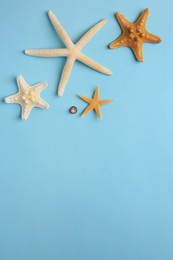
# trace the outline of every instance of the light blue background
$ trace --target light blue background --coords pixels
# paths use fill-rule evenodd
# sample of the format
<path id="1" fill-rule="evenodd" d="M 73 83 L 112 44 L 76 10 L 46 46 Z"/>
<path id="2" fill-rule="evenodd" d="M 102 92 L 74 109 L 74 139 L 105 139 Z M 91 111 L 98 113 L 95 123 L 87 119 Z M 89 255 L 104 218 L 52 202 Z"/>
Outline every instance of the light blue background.
<path id="1" fill-rule="evenodd" d="M 0 102 L 0 116 L 1 120 L 0 135 L 0 260 L 142 260 L 173 260 L 173 254 L 173 98 L 173 37 L 172 14 L 173 2 L 169 0 L 162 1 L 140 0 L 121 1 L 89 0 L 85 1 L 75 0 L 0 0 L 0 69 L 0 96 L 2 100 L 17 91 L 16 76 L 21 74 L 30 85 L 47 80 L 50 86 L 42 92 L 42 96 L 50 105 L 49 110 L 34 109 L 25 123 L 20 118 L 20 107 L 16 105 L 7 105 Z M 52 27 L 46 13 L 49 9 L 53 11 L 73 40 L 78 40 L 84 32 L 104 17 L 109 21 L 84 49 L 84 53 L 112 70 L 113 76 L 109 77 L 96 72 L 79 63 L 75 64 L 63 98 L 58 98 L 56 94 L 59 77 L 65 62 L 64 58 L 51 59 L 30 57 L 23 54 L 23 49 L 34 48 L 51 48 L 64 46 Z M 128 47 L 110 51 L 106 46 L 120 35 L 121 30 L 114 16 L 114 12 L 121 11 L 129 20 L 134 21 L 146 6 L 151 12 L 147 26 L 149 31 L 164 38 L 161 45 L 144 44 L 145 63 L 138 63 Z M 93 112 L 82 118 L 78 117 L 87 104 L 77 97 L 78 92 L 88 96 L 92 95 L 96 85 L 100 85 L 100 98 L 114 99 L 114 103 L 102 107 L 103 122 L 99 121 Z M 77 105 L 79 113 L 71 116 L 67 111 L 71 105 Z"/>

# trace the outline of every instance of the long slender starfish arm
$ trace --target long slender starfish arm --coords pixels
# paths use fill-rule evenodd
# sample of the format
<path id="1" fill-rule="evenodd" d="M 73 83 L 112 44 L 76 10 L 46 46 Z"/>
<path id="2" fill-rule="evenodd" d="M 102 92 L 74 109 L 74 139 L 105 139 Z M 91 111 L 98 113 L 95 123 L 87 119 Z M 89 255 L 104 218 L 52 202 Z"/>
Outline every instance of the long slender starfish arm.
<path id="1" fill-rule="evenodd" d="M 117 12 L 115 15 L 123 31 L 127 29 L 128 27 L 128 26 L 132 25 L 121 13 Z"/>
<path id="2" fill-rule="evenodd" d="M 98 85 L 97 87 L 94 94 L 94 100 L 98 100 L 99 96 L 99 90 Z"/>
<path id="3" fill-rule="evenodd" d="M 112 75 L 112 72 L 110 70 L 103 66 L 97 63 L 93 60 L 82 53 L 81 52 L 77 59 L 81 62 L 95 70 L 107 75 Z"/>
<path id="4" fill-rule="evenodd" d="M 93 108 L 93 105 L 89 105 L 83 112 L 81 115 L 82 116 L 86 115 L 88 113 L 93 110 L 94 106 Z"/>
<path id="5" fill-rule="evenodd" d="M 128 46 L 128 42 L 124 35 L 121 35 L 120 37 L 109 45 L 109 48 L 113 49 L 116 48 L 127 46 Z"/>
<path id="6" fill-rule="evenodd" d="M 98 102 L 100 106 L 111 103 L 112 102 L 114 101 L 112 100 L 99 100 Z"/>
<path id="7" fill-rule="evenodd" d="M 159 43 L 163 40 L 161 38 L 155 35 L 148 33 L 147 34 L 147 38 L 145 40 L 146 42 L 155 43 Z"/>
<path id="8" fill-rule="evenodd" d="M 101 111 L 99 106 L 97 106 L 94 108 L 96 113 L 100 120 L 102 120 L 102 118 Z"/>
<path id="9" fill-rule="evenodd" d="M 68 80 L 70 76 L 71 71 L 75 61 L 75 58 L 71 57 L 70 56 L 67 60 L 62 73 L 58 89 L 58 96 L 63 96 L 66 85 Z"/>
<path id="10" fill-rule="evenodd" d="M 150 12 L 148 8 L 144 10 L 139 17 L 136 22 L 136 24 L 145 25 L 146 25 L 147 20 Z"/>
<path id="11" fill-rule="evenodd" d="M 86 32 L 82 37 L 77 43 L 76 46 L 81 50 L 91 39 L 105 24 L 106 23 L 106 19 L 104 19 L 102 20 Z"/>
<path id="12" fill-rule="evenodd" d="M 78 96 L 86 102 L 88 103 L 92 103 L 93 99 L 91 98 L 89 98 L 79 94 Z"/>
<path id="13" fill-rule="evenodd" d="M 25 54 L 32 56 L 47 57 L 61 57 L 68 56 L 69 52 L 68 50 L 64 48 L 65 49 L 43 49 L 37 50 L 39 49 L 35 50 L 25 50 Z"/>
<path id="14" fill-rule="evenodd" d="M 70 47 L 74 45 L 70 38 L 60 23 L 56 17 L 53 13 L 52 11 L 48 11 L 48 15 L 52 24 L 54 27 L 57 33 L 66 46 L 66 47 Z"/>

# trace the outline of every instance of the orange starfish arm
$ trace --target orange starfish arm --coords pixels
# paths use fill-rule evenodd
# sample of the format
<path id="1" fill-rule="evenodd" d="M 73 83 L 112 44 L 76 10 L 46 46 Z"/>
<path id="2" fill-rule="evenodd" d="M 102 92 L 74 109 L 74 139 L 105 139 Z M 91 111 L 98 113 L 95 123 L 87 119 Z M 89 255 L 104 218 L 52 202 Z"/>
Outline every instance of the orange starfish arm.
<path id="1" fill-rule="evenodd" d="M 127 29 L 128 27 L 132 25 L 133 24 L 129 22 L 122 14 L 118 12 L 117 14 L 116 12 L 116 17 L 123 31 Z"/>
<path id="2" fill-rule="evenodd" d="M 113 100 L 99 100 L 99 102 L 98 102 L 100 106 L 113 102 Z"/>
<path id="3" fill-rule="evenodd" d="M 100 106 L 97 105 L 94 109 L 96 113 L 100 120 L 102 120 L 101 111 L 100 110 Z"/>
<path id="4" fill-rule="evenodd" d="M 137 43 L 137 45 L 132 47 L 131 48 L 135 56 L 138 61 L 144 61 L 142 49 L 142 43 Z"/>
<path id="5" fill-rule="evenodd" d="M 98 100 L 99 96 L 99 88 L 97 87 L 94 94 L 94 100 Z"/>
<path id="6" fill-rule="evenodd" d="M 79 97 L 88 103 L 91 103 L 93 99 L 92 98 L 84 97 L 86 96 L 79 95 Z"/>
<path id="7" fill-rule="evenodd" d="M 86 115 L 88 113 L 94 109 L 93 105 L 89 105 L 84 111 L 81 115 L 82 116 Z"/>
<path id="8" fill-rule="evenodd" d="M 161 38 L 155 35 L 148 33 L 147 34 L 146 42 L 155 43 L 159 43 L 163 40 Z"/>
<path id="9" fill-rule="evenodd" d="M 145 26 L 150 12 L 149 9 L 145 9 L 139 17 L 136 22 L 136 24 L 140 24 L 141 26 Z"/>
<path id="10" fill-rule="evenodd" d="M 109 46 L 111 49 L 116 48 L 127 46 L 128 46 L 128 42 L 124 34 L 122 34 L 119 38 L 110 44 Z"/>

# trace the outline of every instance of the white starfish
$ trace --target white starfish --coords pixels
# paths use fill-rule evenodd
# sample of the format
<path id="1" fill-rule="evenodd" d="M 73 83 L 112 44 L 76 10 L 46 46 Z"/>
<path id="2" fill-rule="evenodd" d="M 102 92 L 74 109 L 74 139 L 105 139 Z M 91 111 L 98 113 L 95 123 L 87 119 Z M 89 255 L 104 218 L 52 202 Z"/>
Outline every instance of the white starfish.
<path id="1" fill-rule="evenodd" d="M 55 16 L 50 10 L 48 13 L 49 18 L 57 33 L 65 44 L 66 48 L 58 49 L 53 49 L 31 50 L 25 50 L 25 54 L 33 56 L 52 57 L 63 57 L 61 56 L 67 57 L 67 60 L 63 71 L 61 77 L 58 90 L 58 94 L 59 96 L 63 96 L 64 90 L 68 80 L 75 61 L 76 60 L 78 60 L 91 68 L 100 72 L 108 75 L 112 75 L 112 72 L 85 55 L 81 52 L 82 49 L 91 39 L 101 28 L 106 22 L 106 20 L 104 19 L 98 23 L 85 33 L 79 41 L 75 44 L 73 43 Z"/>
<path id="2" fill-rule="evenodd" d="M 16 94 L 5 98 L 5 102 L 8 103 L 17 103 L 21 105 L 22 109 L 22 119 L 25 120 L 27 119 L 33 107 L 37 107 L 45 109 L 47 109 L 49 106 L 45 101 L 41 99 L 39 95 L 42 90 L 47 87 L 48 84 L 45 82 L 39 83 L 31 87 L 26 83 L 22 76 L 18 76 L 17 81 L 19 92 Z"/>

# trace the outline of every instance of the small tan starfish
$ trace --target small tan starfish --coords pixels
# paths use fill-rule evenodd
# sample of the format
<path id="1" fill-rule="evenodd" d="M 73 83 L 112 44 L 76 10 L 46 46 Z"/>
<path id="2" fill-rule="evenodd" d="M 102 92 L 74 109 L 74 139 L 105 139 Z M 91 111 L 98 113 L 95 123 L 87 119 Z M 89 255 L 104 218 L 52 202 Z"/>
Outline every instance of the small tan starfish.
<path id="1" fill-rule="evenodd" d="M 22 109 L 22 120 L 26 120 L 28 117 L 33 107 L 37 107 L 45 109 L 47 109 L 49 106 L 45 101 L 41 99 L 39 95 L 42 90 L 46 88 L 48 84 L 45 82 L 39 83 L 31 87 L 26 83 L 22 76 L 18 76 L 17 81 L 19 92 L 16 94 L 5 98 L 5 102 L 8 103 L 17 103 L 21 105 Z"/>
<path id="2" fill-rule="evenodd" d="M 57 33 L 65 44 L 66 48 L 58 49 L 54 49 L 32 50 L 27 50 L 26 49 L 25 54 L 33 56 L 52 57 L 67 57 L 67 60 L 63 71 L 61 77 L 58 90 L 58 94 L 59 96 L 63 96 L 64 90 L 68 80 L 70 76 L 71 71 L 76 60 L 78 60 L 91 68 L 100 72 L 108 75 L 112 75 L 112 72 L 106 68 L 96 62 L 82 53 L 81 50 L 101 28 L 106 22 L 106 20 L 105 19 L 101 21 L 91 28 L 88 32 L 84 34 L 80 40 L 75 44 L 72 42 L 68 35 L 65 31 L 60 23 L 53 13 L 50 10 L 48 13 L 49 18 Z"/>
<path id="3" fill-rule="evenodd" d="M 84 111 L 81 116 L 83 116 L 87 114 L 89 112 L 93 110 L 95 110 L 96 113 L 100 120 L 102 120 L 101 112 L 100 110 L 100 106 L 107 104 L 112 102 L 112 100 L 99 100 L 99 88 L 97 87 L 93 96 L 93 98 L 89 98 L 81 95 L 79 95 L 79 97 L 89 104 L 87 108 Z"/>
<path id="4" fill-rule="evenodd" d="M 138 61 L 143 61 L 142 46 L 143 44 L 147 42 L 154 43 L 159 43 L 162 41 L 161 38 L 150 33 L 146 30 L 146 24 L 148 17 L 149 13 L 149 9 L 145 9 L 139 17 L 136 22 L 132 23 L 127 20 L 121 13 L 116 13 L 116 17 L 122 29 L 122 34 L 119 38 L 109 45 L 110 48 L 117 48 L 127 46 L 131 48 Z"/>

